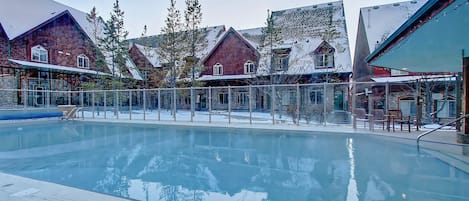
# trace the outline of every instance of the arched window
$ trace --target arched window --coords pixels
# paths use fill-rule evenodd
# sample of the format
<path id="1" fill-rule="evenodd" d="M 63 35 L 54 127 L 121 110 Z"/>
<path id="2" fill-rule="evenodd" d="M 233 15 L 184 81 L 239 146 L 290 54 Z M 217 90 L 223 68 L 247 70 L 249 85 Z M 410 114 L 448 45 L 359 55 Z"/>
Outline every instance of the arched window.
<path id="1" fill-rule="evenodd" d="M 77 58 L 77 66 L 80 68 L 88 68 L 90 67 L 90 63 L 89 59 L 86 55 L 82 54 L 80 54 Z"/>
<path id="2" fill-rule="evenodd" d="M 255 71 L 255 66 L 253 62 L 251 61 L 247 61 L 244 65 L 244 74 L 253 74 Z"/>
<path id="3" fill-rule="evenodd" d="M 45 63 L 48 63 L 48 52 L 45 48 L 40 45 L 38 45 L 31 48 L 31 60 L 34 61 Z"/>
<path id="4" fill-rule="evenodd" d="M 214 65 L 213 68 L 213 75 L 223 75 L 223 66 L 219 63 L 218 63 Z"/>

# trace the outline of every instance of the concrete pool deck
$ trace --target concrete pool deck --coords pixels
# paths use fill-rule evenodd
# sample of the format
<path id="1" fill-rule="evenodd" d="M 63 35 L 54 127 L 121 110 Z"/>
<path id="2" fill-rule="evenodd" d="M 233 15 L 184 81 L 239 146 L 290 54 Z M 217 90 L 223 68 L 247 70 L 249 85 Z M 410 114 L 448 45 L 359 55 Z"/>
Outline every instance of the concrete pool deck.
<path id="1" fill-rule="evenodd" d="M 103 201 L 126 201 L 127 199 L 120 198 L 102 194 L 65 186 L 47 182 L 35 180 L 17 176 L 1 173 L 0 174 L 0 200 L 11 201 L 86 201 L 90 200 Z"/>

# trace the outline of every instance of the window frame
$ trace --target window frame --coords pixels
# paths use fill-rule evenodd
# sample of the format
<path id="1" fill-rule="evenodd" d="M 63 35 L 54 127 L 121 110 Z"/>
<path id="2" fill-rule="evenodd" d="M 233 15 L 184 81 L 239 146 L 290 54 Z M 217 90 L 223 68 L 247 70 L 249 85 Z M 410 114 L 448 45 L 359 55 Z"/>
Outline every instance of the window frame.
<path id="1" fill-rule="evenodd" d="M 85 54 L 81 54 L 77 56 L 77 66 L 78 68 L 82 68 L 89 69 L 90 67 L 90 61 L 89 56 L 88 58 Z M 84 60 L 82 61 L 84 62 L 80 62 L 80 59 Z M 81 64 L 83 63 L 83 65 L 79 65 Z M 88 65 L 85 65 L 86 64 Z"/>
<path id="2" fill-rule="evenodd" d="M 244 74 L 254 74 L 255 72 L 255 67 L 254 62 L 250 61 L 247 61 L 244 65 Z"/>
<path id="3" fill-rule="evenodd" d="M 318 69 L 323 69 L 334 68 L 335 64 L 334 58 L 334 54 L 332 53 L 328 53 L 326 54 L 316 54 L 315 57 L 315 67 Z"/>
<path id="4" fill-rule="evenodd" d="M 223 65 L 219 63 L 215 63 L 217 64 L 213 65 L 213 72 L 212 72 L 214 76 L 223 75 Z"/>
<path id="5" fill-rule="evenodd" d="M 48 50 L 41 45 L 36 45 L 31 48 L 31 61 L 39 62 L 44 63 L 49 63 Z M 42 58 L 44 55 L 44 60 L 42 60 Z M 37 59 L 34 58 L 37 57 Z M 36 54 L 38 55 L 35 55 Z"/>

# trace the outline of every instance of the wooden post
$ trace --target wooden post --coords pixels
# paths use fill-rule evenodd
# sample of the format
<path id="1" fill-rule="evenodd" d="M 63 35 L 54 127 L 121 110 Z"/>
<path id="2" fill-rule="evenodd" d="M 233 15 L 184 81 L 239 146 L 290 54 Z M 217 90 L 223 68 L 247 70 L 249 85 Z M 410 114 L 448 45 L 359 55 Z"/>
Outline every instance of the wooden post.
<path id="1" fill-rule="evenodd" d="M 464 57 L 463 60 L 463 88 L 463 102 L 462 106 L 463 114 L 468 114 L 469 112 L 469 57 Z M 466 144 L 469 144 L 469 121 L 466 117 L 466 119 L 463 119 L 462 130 L 462 131 L 458 136 L 458 142 Z"/>

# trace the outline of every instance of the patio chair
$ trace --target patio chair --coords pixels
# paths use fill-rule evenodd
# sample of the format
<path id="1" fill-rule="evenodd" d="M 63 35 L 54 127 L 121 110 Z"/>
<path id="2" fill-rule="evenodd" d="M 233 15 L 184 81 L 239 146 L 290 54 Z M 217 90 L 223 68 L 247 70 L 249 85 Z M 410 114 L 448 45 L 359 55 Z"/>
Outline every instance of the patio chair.
<path id="1" fill-rule="evenodd" d="M 364 123 L 364 128 L 366 128 L 366 122 L 369 122 L 369 119 L 367 117 L 366 110 L 363 108 L 356 108 L 354 109 L 355 121 L 363 121 Z"/>
<path id="2" fill-rule="evenodd" d="M 391 110 L 388 110 L 388 113 L 391 119 L 393 130 L 394 133 L 395 129 L 395 123 L 399 123 L 400 125 L 400 129 L 402 132 L 403 128 L 403 124 L 407 124 L 408 126 L 408 132 L 410 132 L 410 125 L 411 121 L 410 119 L 410 115 L 408 116 L 403 116 L 401 110 L 395 109 Z"/>
<path id="3" fill-rule="evenodd" d="M 376 123 L 380 123 L 382 126 L 383 131 L 385 128 L 385 123 L 388 121 L 386 117 L 383 109 L 373 109 L 372 112 L 373 118 L 373 122 Z"/>

